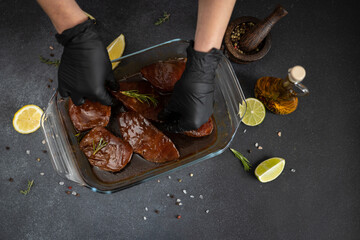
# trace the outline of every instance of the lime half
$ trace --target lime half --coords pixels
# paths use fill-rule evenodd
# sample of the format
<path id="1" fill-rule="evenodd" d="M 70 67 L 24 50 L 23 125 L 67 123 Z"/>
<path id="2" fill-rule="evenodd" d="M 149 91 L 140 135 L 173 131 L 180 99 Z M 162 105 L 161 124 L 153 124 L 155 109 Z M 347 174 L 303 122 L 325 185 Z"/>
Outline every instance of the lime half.
<path id="1" fill-rule="evenodd" d="M 276 157 L 265 160 L 256 167 L 255 171 L 255 175 L 258 179 L 260 182 L 264 183 L 269 182 L 275 179 L 280 175 L 284 168 L 285 164 L 285 160 L 281 158 Z"/>
<path id="2" fill-rule="evenodd" d="M 239 104 L 239 116 L 241 117 L 243 116 L 242 122 L 246 125 L 251 126 L 256 126 L 260 124 L 264 120 L 266 111 L 264 106 L 262 102 L 255 98 L 247 98 L 246 101 L 246 106 L 244 102 Z M 244 114 L 245 111 L 245 116 Z"/>

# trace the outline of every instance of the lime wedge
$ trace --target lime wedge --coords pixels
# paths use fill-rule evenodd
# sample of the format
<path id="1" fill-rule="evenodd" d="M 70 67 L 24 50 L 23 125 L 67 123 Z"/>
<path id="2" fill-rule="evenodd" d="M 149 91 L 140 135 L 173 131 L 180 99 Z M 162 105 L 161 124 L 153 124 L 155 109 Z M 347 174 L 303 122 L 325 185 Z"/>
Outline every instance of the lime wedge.
<path id="1" fill-rule="evenodd" d="M 256 167 L 255 171 L 255 175 L 258 179 L 260 182 L 264 183 L 269 182 L 275 179 L 280 175 L 284 168 L 285 164 L 285 160 L 281 158 L 276 157 L 265 160 Z"/>
<path id="2" fill-rule="evenodd" d="M 260 124 L 264 120 L 266 111 L 264 106 L 262 102 L 255 98 L 247 98 L 246 101 L 246 105 L 244 102 L 239 104 L 239 113 L 238 113 L 240 117 L 243 117 L 242 121 L 245 125 L 252 126 L 256 126 Z"/>

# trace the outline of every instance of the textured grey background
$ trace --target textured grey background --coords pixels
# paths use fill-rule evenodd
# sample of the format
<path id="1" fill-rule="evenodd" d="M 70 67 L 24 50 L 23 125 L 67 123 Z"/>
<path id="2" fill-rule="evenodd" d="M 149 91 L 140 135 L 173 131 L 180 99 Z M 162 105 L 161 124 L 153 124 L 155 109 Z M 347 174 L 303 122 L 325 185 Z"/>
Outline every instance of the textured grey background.
<path id="1" fill-rule="evenodd" d="M 242 124 L 231 146 L 243 153 L 255 165 L 269 157 L 278 156 L 286 159 L 285 170 L 279 178 L 269 184 L 260 184 L 252 174 L 244 172 L 240 162 L 228 151 L 217 157 L 170 174 L 173 179 L 168 179 L 166 175 L 139 185 L 111 195 L 98 194 L 63 179 L 55 173 L 42 144 L 43 137 L 41 131 L 28 135 L 21 135 L 15 132 L 12 126 L 12 116 L 22 105 L 35 104 L 45 108 L 56 85 L 56 68 L 40 63 L 38 55 L 49 57 L 50 52 L 49 46 L 54 46 L 55 58 L 60 58 L 62 50 L 54 38 L 54 30 L 50 22 L 35 1 L 3 0 L 0 4 L 0 107 L 0 239 L 358 239 L 360 234 L 359 199 L 359 105 L 360 97 L 359 74 L 359 26 L 360 18 L 354 1 L 281 1 L 289 14 L 275 26 L 272 32 L 273 45 L 268 55 L 261 61 L 246 65 L 232 64 L 247 97 L 252 97 L 255 80 L 262 76 L 284 76 L 288 68 L 296 64 L 302 64 L 308 72 L 304 84 L 312 91 L 310 96 L 300 99 L 297 111 L 287 116 L 278 116 L 268 112 L 265 120 L 260 126 L 251 128 Z M 102 34 L 108 43 L 122 32 L 126 38 L 126 54 L 175 38 L 193 39 L 196 21 L 197 1 L 117 1 L 83 0 L 78 2 L 84 10 L 94 15 L 110 30 Z M 232 18 L 249 15 L 262 18 L 268 15 L 278 2 L 242 0 L 237 2 Z M 157 27 L 153 24 L 164 10 L 171 14 L 170 21 Z M 30 193 L 26 197 L 18 192 L 25 188 L 28 179 L 34 179 L 35 183 Z M 175 200 L 166 197 L 167 192 L 182 199 L 184 206 L 175 206 Z M 67 186 L 80 193 L 79 197 L 64 194 Z M 265 148 L 261 151 L 255 149 L 255 141 Z M 277 137 L 277 131 L 282 131 L 282 138 Z M 65 186 L 59 186 L 58 181 L 65 181 Z M 187 189 L 188 195 L 182 194 L 182 189 Z M 188 194 L 194 194 L 196 198 L 191 200 Z M 49 83 L 48 78 L 54 79 L 54 83 Z M 181 219 L 174 218 L 178 214 L 182 215 Z M 197 198 L 200 194 L 204 196 L 203 200 Z M 11 176 L 15 182 L 7 181 Z M 176 178 L 184 179 L 180 184 Z M 155 208 L 159 210 L 159 214 L 154 213 Z M 189 177 L 189 173 L 194 173 L 194 177 Z"/>

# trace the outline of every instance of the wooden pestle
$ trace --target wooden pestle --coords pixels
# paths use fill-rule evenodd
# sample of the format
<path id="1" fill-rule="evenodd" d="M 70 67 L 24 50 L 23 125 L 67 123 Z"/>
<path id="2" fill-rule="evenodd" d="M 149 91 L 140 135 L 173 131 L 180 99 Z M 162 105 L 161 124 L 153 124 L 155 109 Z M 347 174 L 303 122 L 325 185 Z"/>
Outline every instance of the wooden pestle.
<path id="1" fill-rule="evenodd" d="M 280 5 L 277 5 L 277 6 L 273 12 L 267 17 L 263 20 L 258 23 L 254 26 L 242 36 L 240 40 L 239 47 L 242 51 L 249 52 L 255 49 L 263 40 L 269 33 L 275 23 L 279 21 L 282 17 L 286 16 L 288 12 Z"/>

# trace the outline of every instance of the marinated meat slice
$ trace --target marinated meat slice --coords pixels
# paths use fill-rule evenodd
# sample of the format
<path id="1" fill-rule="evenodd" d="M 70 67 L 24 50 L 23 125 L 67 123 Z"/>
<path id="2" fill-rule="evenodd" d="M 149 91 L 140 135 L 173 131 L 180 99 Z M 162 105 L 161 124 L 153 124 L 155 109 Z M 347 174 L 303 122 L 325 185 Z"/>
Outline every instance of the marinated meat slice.
<path id="1" fill-rule="evenodd" d="M 87 134 L 83 138 L 80 143 L 80 148 L 84 153 L 87 157 L 91 165 L 96 166 L 103 170 L 113 172 L 117 172 L 124 168 L 131 158 L 133 153 L 133 151 L 131 147 L 128 143 L 117 137 L 103 127 L 95 127 Z"/>
<path id="2" fill-rule="evenodd" d="M 171 92 L 173 89 L 175 84 L 180 78 L 184 72 L 186 63 L 186 58 L 182 59 L 173 60 L 158 62 L 147 66 L 141 69 L 141 73 L 145 79 L 147 79 L 151 84 L 162 92 Z"/>
<path id="3" fill-rule="evenodd" d="M 209 120 L 198 129 L 197 130 L 187 131 L 183 132 L 183 135 L 184 134 L 191 137 L 202 137 L 210 135 L 212 133 L 214 126 L 213 120 L 211 116 L 209 119 Z"/>
<path id="4" fill-rule="evenodd" d="M 109 122 L 111 113 L 111 107 L 103 105 L 98 102 L 94 102 L 86 100 L 84 104 L 77 106 L 73 103 L 71 99 L 69 101 L 69 112 L 70 118 L 73 124 L 78 131 L 83 131 L 91 129 L 98 126 L 106 127 Z"/>
<path id="5" fill-rule="evenodd" d="M 159 112 L 163 109 L 169 97 L 164 95 L 159 95 L 149 82 L 142 80 L 141 81 L 137 81 L 121 82 L 119 91 L 115 92 L 113 90 L 112 94 L 125 105 L 125 107 L 138 113 L 139 113 L 146 118 L 154 121 L 158 121 L 158 116 Z M 149 94 L 153 96 L 157 101 L 156 107 L 152 102 L 141 102 L 133 97 L 129 97 L 121 93 L 121 91 L 128 91 L 131 90 L 137 90 L 141 94 Z"/>
<path id="6" fill-rule="evenodd" d="M 119 114 L 118 119 L 120 130 L 124 140 L 128 142 L 132 147 L 134 151 L 142 156 L 147 160 L 151 162 L 161 163 L 171 161 L 179 158 L 179 153 L 172 141 L 149 122 L 149 121 L 139 114 L 135 112 L 125 112 Z"/>

